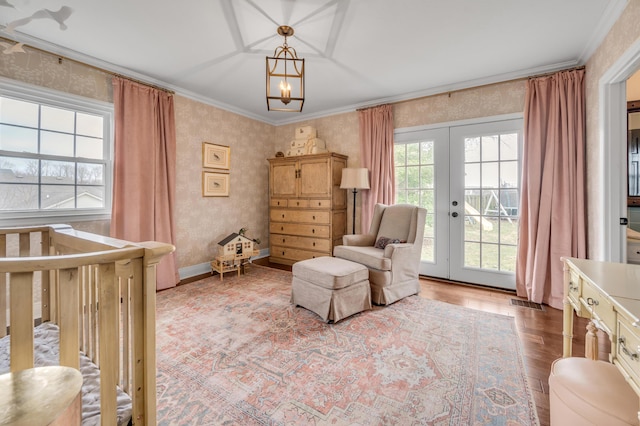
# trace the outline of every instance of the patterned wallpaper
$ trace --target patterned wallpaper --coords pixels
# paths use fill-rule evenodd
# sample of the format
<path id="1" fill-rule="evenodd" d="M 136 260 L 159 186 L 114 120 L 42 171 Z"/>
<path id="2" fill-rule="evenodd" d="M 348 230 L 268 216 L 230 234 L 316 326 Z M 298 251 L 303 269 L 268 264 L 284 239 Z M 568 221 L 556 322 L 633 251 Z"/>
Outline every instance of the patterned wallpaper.
<path id="1" fill-rule="evenodd" d="M 398 103 L 394 107 L 395 128 L 401 128 L 418 126 L 506 114 L 523 112 L 525 85 L 524 79 L 466 89 L 445 94 L 436 95 Z"/>
<path id="2" fill-rule="evenodd" d="M 586 65 L 586 125 L 587 145 L 586 149 L 587 163 L 587 212 L 588 258 L 603 259 L 603 249 L 598 243 L 603 238 L 603 231 L 600 226 L 600 219 L 603 214 L 603 207 L 600 196 L 603 190 L 601 185 L 604 171 L 600 163 L 601 159 L 599 138 L 601 125 L 600 120 L 599 101 L 599 81 L 603 75 L 624 53 L 630 46 L 640 38 L 640 1 L 630 1 L 621 16 L 612 28 L 601 44 L 589 59 Z"/>
<path id="3" fill-rule="evenodd" d="M 180 96 L 175 97 L 177 149 L 177 195 L 176 200 L 177 256 L 179 268 L 210 261 L 217 250 L 217 243 L 231 233 L 245 226 L 248 237 L 261 239 L 260 248 L 268 248 L 268 163 L 266 159 L 273 156 L 274 127 L 239 115 Z M 230 147 L 231 166 L 230 171 L 230 197 L 202 197 L 202 145 L 203 141 Z"/>
<path id="4" fill-rule="evenodd" d="M 113 95 L 111 81 L 111 75 L 94 68 L 71 60 L 61 59 L 55 55 L 47 53 L 25 46 L 26 54 L 17 54 L 3 55 L 0 64 L 0 75 L 27 83 L 98 100 L 108 102 L 113 102 Z"/>

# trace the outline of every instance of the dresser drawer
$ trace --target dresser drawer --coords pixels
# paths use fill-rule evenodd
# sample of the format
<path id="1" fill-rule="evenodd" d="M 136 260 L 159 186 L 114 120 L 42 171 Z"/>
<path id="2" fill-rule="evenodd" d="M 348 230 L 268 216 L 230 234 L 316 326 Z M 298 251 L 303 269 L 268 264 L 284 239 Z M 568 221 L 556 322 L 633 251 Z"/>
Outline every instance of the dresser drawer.
<path id="1" fill-rule="evenodd" d="M 270 216 L 271 221 L 278 222 L 314 223 L 330 224 L 331 211 L 311 211 L 293 210 L 271 209 Z"/>
<path id="2" fill-rule="evenodd" d="M 271 239 L 271 243 L 287 247 L 315 250 L 329 252 L 332 248 L 331 241 L 327 239 L 313 238 L 288 235 L 276 235 L 274 234 Z"/>
<path id="3" fill-rule="evenodd" d="M 319 257 L 325 256 L 329 256 L 332 254 L 329 252 L 312 251 L 285 247 L 274 245 L 272 245 L 270 249 L 270 257 L 274 257 L 286 259 L 295 261 L 299 261 Z"/>
<path id="4" fill-rule="evenodd" d="M 331 200 L 327 199 L 311 199 L 313 200 L 309 200 L 309 207 L 314 208 L 330 208 L 331 206 Z"/>
<path id="5" fill-rule="evenodd" d="M 618 314 L 617 331 L 617 336 L 615 356 L 617 361 L 625 367 L 624 369 L 630 376 L 636 385 L 640 385 L 640 338 L 638 335 L 638 329 L 632 326 L 630 322 L 624 317 Z"/>
<path id="6" fill-rule="evenodd" d="M 596 319 L 600 320 L 601 324 L 599 325 L 606 327 L 607 334 L 611 335 L 614 330 L 609 329 L 615 326 L 616 316 L 613 307 L 608 298 L 606 297 L 586 281 L 582 281 L 581 301 L 583 307 L 591 313 Z"/>
<path id="7" fill-rule="evenodd" d="M 628 263 L 639 264 L 640 264 L 640 243 L 632 242 L 634 243 L 632 243 L 628 241 L 627 244 L 627 259 Z"/>
<path id="8" fill-rule="evenodd" d="M 296 224 L 292 223 L 278 223 L 272 222 L 270 225 L 270 232 L 276 234 L 283 234 L 314 237 L 325 238 L 329 238 L 330 234 L 329 225 Z"/>
<path id="9" fill-rule="evenodd" d="M 579 274 L 573 270 L 569 270 L 568 298 L 571 303 L 576 311 L 579 316 L 581 312 L 580 298 L 582 290 L 582 280 Z"/>
<path id="10" fill-rule="evenodd" d="M 303 199 L 290 199 L 288 202 L 288 207 L 293 208 L 305 208 L 309 207 L 309 200 Z"/>
<path id="11" fill-rule="evenodd" d="M 273 207 L 287 207 L 288 205 L 288 199 L 284 198 L 272 198 L 270 201 L 270 206 Z"/>

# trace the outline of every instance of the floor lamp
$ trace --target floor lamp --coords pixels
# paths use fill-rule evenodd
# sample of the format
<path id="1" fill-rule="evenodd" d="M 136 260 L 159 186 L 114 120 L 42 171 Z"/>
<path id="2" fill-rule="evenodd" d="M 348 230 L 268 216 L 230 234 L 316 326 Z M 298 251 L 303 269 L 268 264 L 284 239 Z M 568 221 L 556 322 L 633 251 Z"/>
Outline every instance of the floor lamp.
<path id="1" fill-rule="evenodd" d="M 359 189 L 370 189 L 369 182 L 368 169 L 364 168 L 344 168 L 342 171 L 342 178 L 340 188 L 343 189 L 353 188 L 353 228 L 352 233 L 355 234 L 356 203 L 356 195 Z"/>

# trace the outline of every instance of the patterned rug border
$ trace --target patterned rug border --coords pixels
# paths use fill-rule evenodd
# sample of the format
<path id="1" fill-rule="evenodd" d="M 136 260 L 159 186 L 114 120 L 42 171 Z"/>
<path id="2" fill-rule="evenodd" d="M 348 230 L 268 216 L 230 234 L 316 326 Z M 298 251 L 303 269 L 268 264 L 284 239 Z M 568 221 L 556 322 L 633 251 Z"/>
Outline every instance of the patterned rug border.
<path id="1" fill-rule="evenodd" d="M 454 410 L 434 424 L 500 424 L 491 421 L 526 402 L 526 417 L 507 417 L 508 424 L 539 424 L 535 401 L 528 378 L 521 341 L 514 317 L 413 296 L 388 306 L 377 306 L 372 310 L 347 318 L 335 324 L 326 324 L 315 314 L 288 303 L 292 272 L 251 264 L 244 275 L 227 274 L 222 282 L 217 275 L 205 278 L 158 293 L 158 424 L 351 424 L 374 419 L 379 423 L 394 424 L 394 414 L 401 413 L 407 418 L 412 418 L 401 410 L 414 409 L 414 423 L 427 424 L 426 416 L 453 397 L 463 399 L 449 402 Z M 327 398 L 315 388 L 323 388 L 322 380 L 333 378 L 330 361 L 358 366 L 358 356 L 340 352 L 341 341 L 336 340 L 336 347 L 326 346 L 303 348 L 320 359 L 306 359 L 296 352 L 284 360 L 268 355 L 251 355 L 259 361 L 243 359 L 243 350 L 253 347 L 234 348 L 235 340 L 244 325 L 236 324 L 235 314 L 244 313 L 245 318 L 272 327 L 269 345 L 279 348 L 279 357 L 296 338 L 324 338 L 346 332 L 342 339 L 352 339 L 363 348 L 371 343 L 348 334 L 349 329 L 371 322 L 370 332 L 374 333 L 376 321 L 394 321 L 402 333 L 413 333 L 412 338 L 421 339 L 418 319 L 425 315 L 419 308 L 427 308 L 431 303 L 434 311 L 449 310 L 453 316 L 489 321 L 506 322 L 515 339 L 511 339 L 516 353 L 514 366 L 523 394 L 516 400 L 490 383 L 483 390 L 477 387 L 482 372 L 477 370 L 474 382 L 461 375 L 456 383 L 457 391 L 442 394 L 444 399 L 429 400 L 420 380 L 429 386 L 428 377 L 439 371 L 428 357 L 444 347 L 425 339 L 424 354 L 407 352 L 400 347 L 383 348 L 386 356 L 405 362 L 413 357 L 436 369 L 419 372 L 425 377 L 402 376 L 402 371 L 384 364 L 381 354 L 376 360 L 381 371 L 359 380 L 372 380 L 374 376 L 393 392 L 385 397 L 383 386 L 376 388 L 381 394 L 371 393 L 353 384 L 339 388 L 326 387 L 330 390 L 340 389 L 345 395 L 346 405 L 340 406 L 341 401 L 327 401 L 328 409 L 316 398 Z M 301 372 L 315 362 L 325 368 L 312 388 L 299 390 L 300 395 L 278 403 L 269 399 L 269 389 L 278 391 L 296 368 Z M 476 407 L 478 388 L 484 392 L 485 406 L 481 417 L 472 417 L 458 405 Z M 491 364 L 491 351 L 501 351 L 500 343 L 490 346 L 482 361 L 495 370 L 509 367 Z M 449 366 L 443 352 L 437 362 L 455 370 L 452 354 Z M 181 346 L 182 342 L 197 341 L 202 338 L 202 348 Z M 435 324 L 441 329 L 443 342 L 452 324 Z M 243 289 L 257 292 L 237 293 L 249 299 L 233 299 L 233 293 Z M 253 302 L 252 297 L 266 308 L 257 305 L 247 313 L 243 311 Z M 377 407 L 373 415 L 361 401 L 367 401 Z M 474 327 L 472 333 L 488 332 L 481 326 Z M 215 411 L 219 405 L 230 408 L 221 412 Z M 223 349 L 209 350 L 221 342 Z M 276 297 L 278 303 L 274 306 L 269 297 Z M 200 333 L 195 332 L 196 324 L 203 328 Z M 282 305 L 283 298 L 288 300 L 286 310 Z M 254 362 L 255 372 L 246 366 Z M 466 339 L 477 343 L 473 336 Z"/>

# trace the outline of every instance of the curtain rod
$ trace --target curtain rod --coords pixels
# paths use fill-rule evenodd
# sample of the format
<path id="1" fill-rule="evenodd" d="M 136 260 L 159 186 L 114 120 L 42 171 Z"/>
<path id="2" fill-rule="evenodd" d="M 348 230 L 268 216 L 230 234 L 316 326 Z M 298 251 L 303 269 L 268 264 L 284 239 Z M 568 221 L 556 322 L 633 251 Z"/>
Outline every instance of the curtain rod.
<path id="1" fill-rule="evenodd" d="M 376 104 L 374 105 L 357 108 L 356 111 L 361 111 L 374 108 L 381 106 L 388 105 L 393 105 L 398 102 L 393 102 L 395 103 L 390 103 Z"/>
<path id="2" fill-rule="evenodd" d="M 166 92 L 172 95 L 176 93 L 174 91 L 163 87 L 140 80 L 118 73 L 86 63 L 61 55 L 36 47 L 30 45 L 24 44 L 24 46 L 29 48 L 58 58 L 58 63 L 62 64 L 63 61 L 70 61 L 115 77 L 119 77 L 146 86 Z M 6 41 L 13 43 L 19 43 L 14 40 L 1 36 L 0 39 Z"/>
<path id="3" fill-rule="evenodd" d="M 539 74 L 537 75 L 527 77 L 527 79 L 531 79 L 543 77 L 552 75 L 556 74 L 560 72 L 571 71 L 584 69 L 587 68 L 583 65 L 579 66 L 578 66 L 571 68 L 569 68 L 551 72 Z"/>

